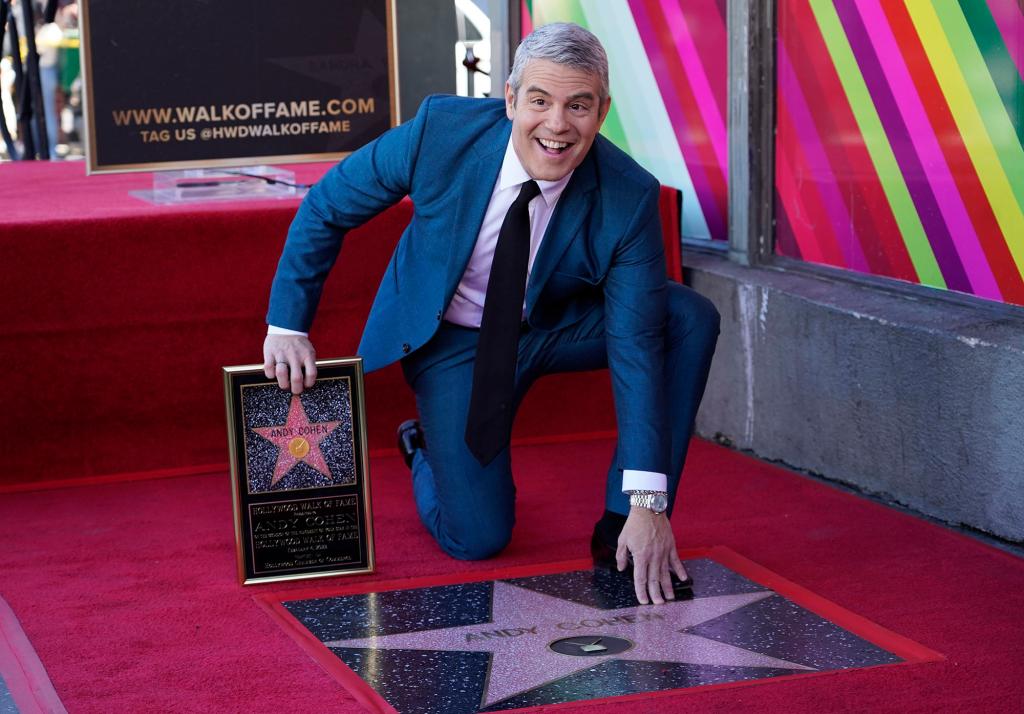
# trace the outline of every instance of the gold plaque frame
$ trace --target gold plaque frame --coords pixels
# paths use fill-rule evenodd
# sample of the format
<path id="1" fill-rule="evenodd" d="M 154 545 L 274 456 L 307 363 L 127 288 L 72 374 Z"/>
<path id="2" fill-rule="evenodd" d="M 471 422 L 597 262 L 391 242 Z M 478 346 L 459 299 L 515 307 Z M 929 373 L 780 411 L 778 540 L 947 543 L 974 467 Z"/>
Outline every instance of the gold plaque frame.
<path id="1" fill-rule="evenodd" d="M 373 525 L 367 442 L 362 358 L 317 360 L 318 376 L 315 385 L 298 398 L 265 377 L 262 364 L 223 367 L 238 578 L 242 585 L 374 572 L 375 564 Z M 307 412 L 337 416 L 337 420 L 310 418 Z M 314 432 L 323 436 L 307 440 L 303 435 Z M 302 425 L 293 429 L 293 417 Z M 288 415 L 283 425 L 280 420 L 286 410 Z"/>

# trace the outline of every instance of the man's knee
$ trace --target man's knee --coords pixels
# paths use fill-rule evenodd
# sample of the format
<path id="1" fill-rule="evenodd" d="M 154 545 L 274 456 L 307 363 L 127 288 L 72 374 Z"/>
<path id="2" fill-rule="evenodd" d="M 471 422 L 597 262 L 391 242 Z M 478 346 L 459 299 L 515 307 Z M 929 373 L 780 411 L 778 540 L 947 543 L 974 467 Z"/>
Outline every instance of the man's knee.
<path id="1" fill-rule="evenodd" d="M 456 537 L 449 538 L 447 543 L 441 543 L 442 547 L 450 556 L 462 560 L 483 560 L 494 556 L 501 552 L 511 540 L 512 530 L 511 523 L 504 527 L 489 523 L 489 528 L 477 528 L 465 529 Z"/>
<path id="2" fill-rule="evenodd" d="M 668 298 L 669 319 L 676 325 L 688 336 L 696 336 L 714 344 L 720 332 L 721 317 L 719 312 L 715 306 L 709 299 L 693 290 L 677 283 L 669 283 Z"/>

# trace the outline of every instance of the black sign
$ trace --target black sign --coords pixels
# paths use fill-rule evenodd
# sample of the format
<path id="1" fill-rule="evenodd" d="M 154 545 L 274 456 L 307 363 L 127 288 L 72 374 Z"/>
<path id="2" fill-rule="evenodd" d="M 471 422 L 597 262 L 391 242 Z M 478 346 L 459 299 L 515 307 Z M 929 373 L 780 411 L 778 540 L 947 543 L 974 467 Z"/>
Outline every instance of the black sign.
<path id="1" fill-rule="evenodd" d="M 129 3 L 118 0 L 83 0 L 83 53 L 89 171 L 202 167 L 341 158 L 397 124 L 395 55 L 392 0 L 305 0 L 295 3 L 266 0 L 139 0 Z"/>
<path id="2" fill-rule="evenodd" d="M 224 367 L 239 579 L 246 583 L 368 572 L 373 571 L 373 542 L 366 446 L 362 367 L 361 358 L 318 361 L 318 380 L 301 395 L 293 395 L 265 377 L 261 366 Z"/>

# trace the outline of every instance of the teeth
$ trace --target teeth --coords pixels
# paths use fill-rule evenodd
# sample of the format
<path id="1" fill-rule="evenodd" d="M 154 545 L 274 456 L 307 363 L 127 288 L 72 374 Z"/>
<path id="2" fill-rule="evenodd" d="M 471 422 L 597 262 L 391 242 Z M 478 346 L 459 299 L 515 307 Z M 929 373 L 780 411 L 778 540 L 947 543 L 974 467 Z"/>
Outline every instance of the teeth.
<path id="1" fill-rule="evenodd" d="M 544 139 L 537 139 L 544 147 L 552 149 L 563 149 L 569 146 L 569 142 L 563 142 L 555 141 Z"/>

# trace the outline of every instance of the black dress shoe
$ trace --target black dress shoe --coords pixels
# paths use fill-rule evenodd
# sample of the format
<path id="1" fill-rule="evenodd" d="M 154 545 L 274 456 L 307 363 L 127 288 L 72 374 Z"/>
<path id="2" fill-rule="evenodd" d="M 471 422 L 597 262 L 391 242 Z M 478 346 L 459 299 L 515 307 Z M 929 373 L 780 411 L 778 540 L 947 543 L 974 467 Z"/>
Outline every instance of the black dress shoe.
<path id="1" fill-rule="evenodd" d="M 412 419 L 402 422 L 399 426 L 397 432 L 397 444 L 400 452 L 407 467 L 411 469 L 414 455 L 417 449 L 425 448 L 425 442 L 422 430 L 417 420 Z"/>
<path id="2" fill-rule="evenodd" d="M 633 577 L 633 567 L 632 556 L 629 555 L 625 571 L 618 571 L 616 555 L 616 549 L 611 546 L 602 538 L 599 530 L 596 526 L 590 544 L 590 548 L 595 568 L 605 569 L 618 573 L 632 581 Z M 693 595 L 693 579 L 689 576 L 684 580 L 680 580 L 674 572 L 669 572 L 676 600 L 692 599 Z"/>

